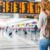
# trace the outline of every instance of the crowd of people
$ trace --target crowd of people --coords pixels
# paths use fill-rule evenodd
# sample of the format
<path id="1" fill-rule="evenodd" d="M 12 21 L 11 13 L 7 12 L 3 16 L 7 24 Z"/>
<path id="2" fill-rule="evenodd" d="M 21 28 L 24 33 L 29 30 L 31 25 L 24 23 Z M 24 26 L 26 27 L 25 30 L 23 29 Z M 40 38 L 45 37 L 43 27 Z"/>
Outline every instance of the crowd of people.
<path id="1" fill-rule="evenodd" d="M 30 36 L 31 37 L 31 40 L 34 40 L 33 38 L 35 37 L 35 40 L 37 40 L 37 37 L 36 37 L 39 31 L 37 25 L 36 24 L 34 28 L 32 27 L 32 28 L 17 28 L 17 27 L 15 27 L 13 24 L 12 26 L 7 26 L 3 28 L 0 27 L 0 30 L 2 30 L 2 33 L 4 37 L 4 33 L 10 37 L 11 38 L 13 37 L 13 34 L 16 34 L 17 35 L 21 34 L 20 37 L 23 33 L 25 38 L 27 37 L 28 34 L 29 34 L 29 31 L 31 35 Z M 20 33 L 20 31 L 22 31 L 22 33 Z M 19 31 L 19 34 L 18 34 Z M 35 36 L 33 37 L 33 36 Z"/>

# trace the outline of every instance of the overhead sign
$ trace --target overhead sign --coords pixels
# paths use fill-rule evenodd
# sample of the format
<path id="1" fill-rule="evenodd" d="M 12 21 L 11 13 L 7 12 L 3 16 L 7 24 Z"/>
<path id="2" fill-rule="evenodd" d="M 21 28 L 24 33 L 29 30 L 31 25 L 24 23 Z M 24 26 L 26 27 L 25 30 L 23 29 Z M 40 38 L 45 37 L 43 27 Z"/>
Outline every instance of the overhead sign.
<path id="1" fill-rule="evenodd" d="M 24 13 L 31 14 L 39 14 L 40 12 L 40 3 L 38 2 L 34 3 L 36 2 L 1 2 L 0 5 L 0 13 L 19 13 L 26 14 Z"/>

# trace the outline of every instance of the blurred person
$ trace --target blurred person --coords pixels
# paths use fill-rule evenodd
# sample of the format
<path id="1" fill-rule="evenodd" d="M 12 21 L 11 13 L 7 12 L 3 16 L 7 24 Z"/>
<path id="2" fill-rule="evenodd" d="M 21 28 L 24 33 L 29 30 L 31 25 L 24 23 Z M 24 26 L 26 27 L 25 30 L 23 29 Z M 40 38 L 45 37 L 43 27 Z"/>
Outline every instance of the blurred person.
<path id="1" fill-rule="evenodd" d="M 31 33 L 31 40 L 35 40 L 35 41 L 39 39 L 37 39 L 37 34 L 38 28 L 36 24 L 34 28 L 32 28 Z M 33 38 L 34 38 L 35 39 L 33 39 Z"/>
<path id="2" fill-rule="evenodd" d="M 23 31 L 26 39 L 27 35 L 27 30 L 24 28 Z"/>
<path id="3" fill-rule="evenodd" d="M 48 33 L 49 32 L 49 30 L 47 31 L 46 25 L 47 26 L 47 18 L 50 17 L 50 1 L 49 0 L 41 0 L 41 11 L 39 16 L 39 24 L 38 24 L 38 27 L 40 29 L 40 39 L 39 40 L 40 40 L 39 47 L 40 47 L 40 50 L 48 50 L 48 45 L 50 49 L 50 38 L 49 38 L 50 36 L 48 34 L 50 34 L 50 33 Z M 46 34 L 47 33 L 47 34 Z M 48 36 L 47 36 L 48 35 Z"/>
<path id="4" fill-rule="evenodd" d="M 35 35 L 34 34 L 34 29 L 31 28 L 31 40 L 35 40 L 33 39 Z"/>
<path id="5" fill-rule="evenodd" d="M 15 35 L 15 26 L 13 25 L 9 27 L 11 28 L 10 29 L 9 36 L 13 38 Z"/>
<path id="6" fill-rule="evenodd" d="M 6 28 L 6 32 L 10 38 L 11 36 L 12 38 L 12 30 L 8 25 Z"/>
<path id="7" fill-rule="evenodd" d="M 35 40 L 39 40 L 37 38 L 37 34 L 38 28 L 36 24 L 34 28 Z"/>
<path id="8" fill-rule="evenodd" d="M 16 35 L 18 31 L 16 27 L 14 30 Z"/>

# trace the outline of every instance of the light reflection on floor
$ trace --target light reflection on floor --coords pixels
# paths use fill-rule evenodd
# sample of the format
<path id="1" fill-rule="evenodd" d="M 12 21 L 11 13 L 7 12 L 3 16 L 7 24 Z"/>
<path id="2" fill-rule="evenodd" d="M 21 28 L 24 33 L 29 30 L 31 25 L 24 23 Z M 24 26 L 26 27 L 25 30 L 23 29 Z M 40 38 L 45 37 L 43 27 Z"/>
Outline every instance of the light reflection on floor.
<path id="1" fill-rule="evenodd" d="M 14 37 L 13 38 L 6 38 L 6 37 L 0 35 L 0 50 L 40 50 L 38 49 L 38 45 L 33 45 L 33 44 L 31 44 L 32 42 L 29 42 L 30 41 L 24 40 L 18 36 L 16 36 L 14 35 Z M 30 43 L 30 44 L 29 44 Z"/>

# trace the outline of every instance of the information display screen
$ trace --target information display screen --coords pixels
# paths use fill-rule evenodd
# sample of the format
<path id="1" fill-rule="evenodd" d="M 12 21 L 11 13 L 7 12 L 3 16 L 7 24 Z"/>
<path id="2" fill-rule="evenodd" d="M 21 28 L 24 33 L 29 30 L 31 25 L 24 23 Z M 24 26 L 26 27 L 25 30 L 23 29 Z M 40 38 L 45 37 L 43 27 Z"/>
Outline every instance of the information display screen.
<path id="1" fill-rule="evenodd" d="M 40 12 L 40 3 L 36 2 L 35 3 L 35 14 L 39 14 Z"/>
<path id="2" fill-rule="evenodd" d="M 40 12 L 40 3 L 35 2 L 37 3 L 33 2 L 4 2 L 0 3 L 0 13 L 19 13 L 26 14 L 24 13 L 31 14 L 39 14 Z"/>

